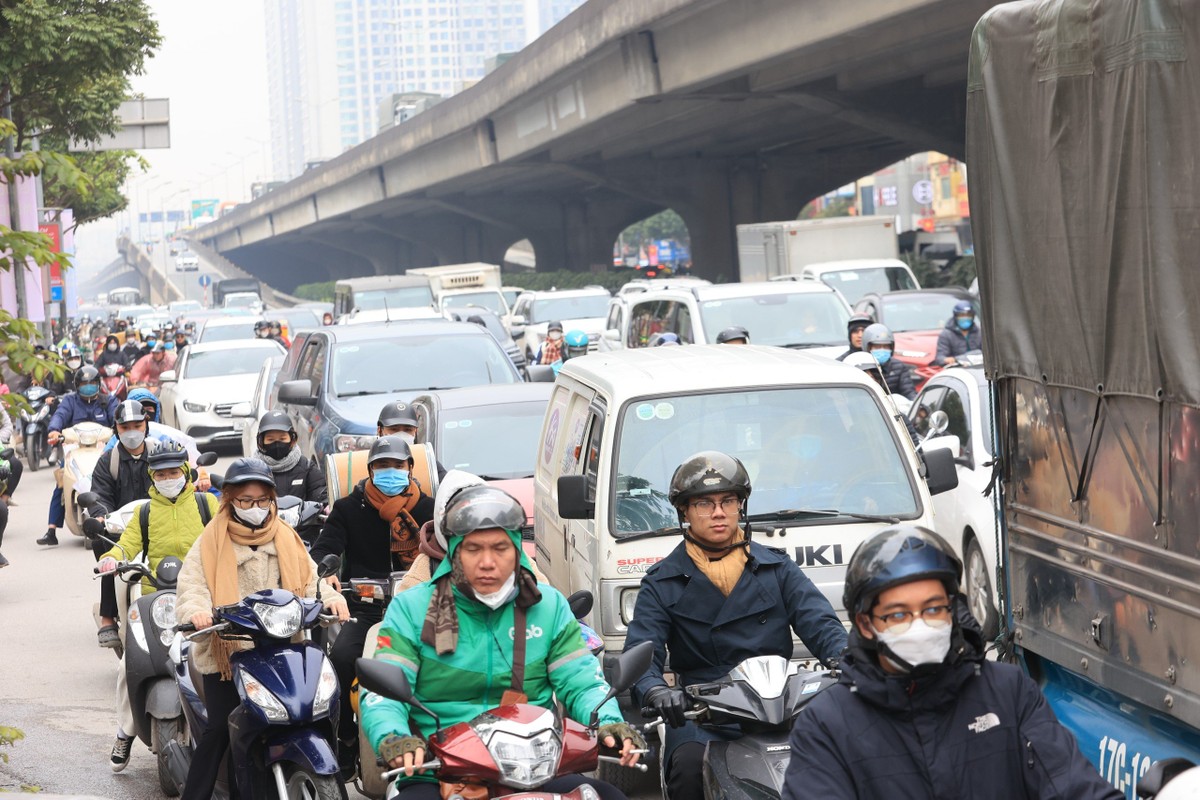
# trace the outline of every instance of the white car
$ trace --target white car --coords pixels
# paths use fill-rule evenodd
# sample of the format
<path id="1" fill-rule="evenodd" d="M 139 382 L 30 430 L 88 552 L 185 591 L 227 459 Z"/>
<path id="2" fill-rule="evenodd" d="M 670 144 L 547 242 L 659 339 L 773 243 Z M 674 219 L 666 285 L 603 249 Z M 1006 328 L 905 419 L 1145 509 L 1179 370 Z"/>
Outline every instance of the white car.
<path id="1" fill-rule="evenodd" d="M 197 335 L 196 343 L 204 343 L 239 340 L 248 340 L 256 338 L 254 328 L 255 324 L 262 321 L 261 317 L 248 315 L 240 316 L 212 317 L 203 321 Z"/>
<path id="2" fill-rule="evenodd" d="M 710 281 L 698 277 L 683 276 L 649 279 L 634 278 L 619 288 L 617 297 L 626 297 L 660 289 L 688 289 L 698 286 L 711 285 Z"/>
<path id="3" fill-rule="evenodd" d="M 270 398 L 272 387 L 286 357 L 281 355 L 268 358 L 263 364 L 258 376 L 252 399 L 248 402 L 235 404 L 231 410 L 231 416 L 245 420 L 241 436 L 243 457 L 254 457 L 257 450 L 257 440 L 259 421 L 266 412 L 270 410 Z"/>
<path id="4" fill-rule="evenodd" d="M 235 292 L 225 296 L 222 305 L 223 308 L 230 309 L 236 308 L 249 310 L 252 314 L 261 314 L 264 308 L 260 295 L 253 292 Z"/>
<path id="5" fill-rule="evenodd" d="M 159 400 L 164 422 L 193 437 L 201 447 L 221 441 L 239 441 L 247 419 L 232 416 L 235 404 L 251 401 L 259 375 L 267 359 L 285 354 L 283 347 L 274 341 L 253 339 L 192 344 L 185 350 L 175 369 L 162 373 Z"/>
<path id="6" fill-rule="evenodd" d="M 180 316 L 191 312 L 203 310 L 200 302 L 195 300 L 181 300 L 179 301 L 172 301 L 167 304 L 167 312 L 169 317 L 174 320 L 178 320 Z"/>
<path id="7" fill-rule="evenodd" d="M 957 488 L 933 498 L 936 531 L 953 546 L 964 564 L 964 587 L 971 610 L 989 638 L 997 634 L 999 623 L 995 586 L 999 525 L 992 499 L 982 494 L 992 480 L 992 468 L 988 466 L 994 457 L 993 427 L 988 384 L 981 367 L 952 366 L 941 371 L 927 382 L 910 409 L 909 417 L 920 436 L 928 436 L 931 416 L 938 410 L 947 414 L 948 425 L 937 437 L 948 442 L 955 453 L 959 482 Z"/>
<path id="8" fill-rule="evenodd" d="M 532 365 L 546 336 L 549 323 L 556 320 L 562 323 L 564 335 L 573 330 L 581 330 L 589 335 L 589 351 L 596 351 L 611 296 L 603 287 L 591 287 L 582 289 L 539 291 L 526 292 L 520 296 L 507 322 L 510 333 L 526 357 L 526 363 Z"/>
<path id="9" fill-rule="evenodd" d="M 200 263 L 198 256 L 190 252 L 185 252 L 175 258 L 175 265 L 176 271 L 199 271 Z"/>

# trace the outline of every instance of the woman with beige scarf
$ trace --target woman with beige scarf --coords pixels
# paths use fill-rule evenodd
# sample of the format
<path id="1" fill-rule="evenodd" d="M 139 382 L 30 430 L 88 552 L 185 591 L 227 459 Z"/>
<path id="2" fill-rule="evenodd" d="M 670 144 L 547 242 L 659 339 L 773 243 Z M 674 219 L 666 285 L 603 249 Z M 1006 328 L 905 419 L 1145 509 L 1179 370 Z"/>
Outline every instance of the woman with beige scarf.
<path id="1" fill-rule="evenodd" d="M 298 534 L 276 516 L 274 479 L 268 466 L 259 459 L 237 459 L 226 474 L 220 509 L 188 552 L 178 580 L 176 615 L 201 629 L 213 625 L 212 608 L 235 603 L 253 592 L 280 587 L 303 597 L 315 597 L 317 585 L 317 569 Z M 210 725 L 198 745 L 192 760 L 182 799 L 210 798 L 216 781 L 218 768 L 229 745 L 228 716 L 240 703 L 232 678 L 231 653 L 253 647 L 253 642 L 228 640 L 210 634 L 193 642 L 188 656 L 202 676 L 204 697 Z M 327 607 L 343 620 L 349 619 L 348 607 L 341 595 L 331 589 L 325 595 Z M 230 775 L 230 788 L 237 784 Z"/>

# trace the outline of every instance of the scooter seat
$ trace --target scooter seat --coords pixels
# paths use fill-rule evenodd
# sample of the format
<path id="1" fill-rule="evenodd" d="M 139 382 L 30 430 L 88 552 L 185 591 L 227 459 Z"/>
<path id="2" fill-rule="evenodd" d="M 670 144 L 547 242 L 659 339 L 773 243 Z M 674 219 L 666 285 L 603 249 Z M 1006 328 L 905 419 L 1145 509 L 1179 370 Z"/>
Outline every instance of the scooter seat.
<path id="1" fill-rule="evenodd" d="M 207 705 L 205 696 L 203 676 L 195 666 L 194 661 L 189 657 L 187 661 L 188 676 L 193 686 L 195 691 L 201 702 Z"/>

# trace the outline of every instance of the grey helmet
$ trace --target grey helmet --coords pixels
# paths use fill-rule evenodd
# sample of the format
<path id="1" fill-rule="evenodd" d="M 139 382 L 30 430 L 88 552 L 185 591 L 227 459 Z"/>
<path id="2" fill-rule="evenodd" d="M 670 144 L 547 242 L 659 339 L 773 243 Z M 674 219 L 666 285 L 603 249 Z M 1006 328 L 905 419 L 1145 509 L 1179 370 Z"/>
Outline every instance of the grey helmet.
<path id="1" fill-rule="evenodd" d="M 862 342 L 862 351 L 869 352 L 872 345 L 884 345 L 894 350 L 895 344 L 895 340 L 894 336 L 888 327 L 881 323 L 872 323 L 863 331 Z"/>
<path id="2" fill-rule="evenodd" d="M 188 453 L 184 445 L 172 439 L 148 441 L 147 454 L 147 465 L 150 472 L 174 468 L 185 468 L 185 474 L 189 471 L 184 467 L 188 462 Z"/>
<path id="3" fill-rule="evenodd" d="M 114 415 L 114 429 L 120 424 L 138 421 L 145 421 L 147 417 L 140 401 L 127 399 L 118 405 Z"/>

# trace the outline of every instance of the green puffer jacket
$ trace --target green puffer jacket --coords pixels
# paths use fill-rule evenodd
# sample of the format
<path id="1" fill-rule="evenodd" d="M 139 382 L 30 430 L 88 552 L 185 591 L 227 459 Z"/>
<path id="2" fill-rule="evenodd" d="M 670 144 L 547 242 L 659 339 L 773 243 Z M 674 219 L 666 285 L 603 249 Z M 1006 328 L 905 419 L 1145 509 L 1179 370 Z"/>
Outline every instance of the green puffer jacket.
<path id="1" fill-rule="evenodd" d="M 173 502 L 152 486 L 149 490 L 150 506 L 149 525 L 150 529 L 148 558 L 151 571 L 156 571 L 159 561 L 168 555 L 184 559 L 192 545 L 206 527 L 201 519 L 193 483 L 190 479 L 180 494 Z M 142 550 L 142 535 L 139 508 L 125 528 L 118 543 L 131 557 Z M 201 496 L 207 503 L 211 513 L 210 518 L 216 516 L 218 505 L 217 497 L 204 492 Z M 117 546 L 102 555 L 120 560 L 125 557 Z M 155 591 L 149 581 L 144 579 L 142 583 L 144 592 Z"/>
<path id="2" fill-rule="evenodd" d="M 495 611 L 455 591 L 460 630 L 456 652 L 442 657 L 421 639 L 421 632 L 437 579 L 451 570 L 453 555 L 462 539 L 456 539 L 430 581 L 398 595 L 392 600 L 380 630 L 375 656 L 401 666 L 420 701 L 437 714 L 443 727 L 467 721 L 500 704 L 503 693 L 511 688 L 513 644 L 513 601 Z M 538 583 L 542 599 L 527 610 L 526 665 L 523 690 L 532 704 L 552 709 L 555 698 L 561 702 L 570 718 L 585 723 L 609 690 L 598 661 L 585 647 L 579 624 L 572 614 L 565 597 L 551 586 Z M 376 753 L 386 736 L 416 734 L 428 739 L 435 729 L 432 718 L 419 709 L 364 692 L 361 701 L 361 723 Z M 600 708 L 600 724 L 623 722 L 616 700 L 609 700 Z M 531 566 L 522 552 L 521 565 L 528 570 Z M 519 533 L 513 542 L 520 549 Z"/>

